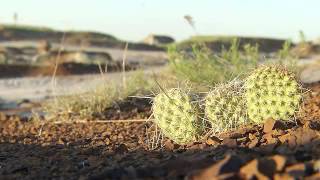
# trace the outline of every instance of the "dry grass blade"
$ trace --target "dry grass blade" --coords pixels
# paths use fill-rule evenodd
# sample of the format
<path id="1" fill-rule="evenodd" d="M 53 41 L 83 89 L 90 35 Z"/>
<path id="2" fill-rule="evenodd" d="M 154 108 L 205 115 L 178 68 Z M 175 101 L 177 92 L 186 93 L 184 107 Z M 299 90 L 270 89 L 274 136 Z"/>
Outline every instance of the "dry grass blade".
<path id="1" fill-rule="evenodd" d="M 52 87 L 55 87 L 55 82 L 56 74 L 58 69 L 59 63 L 59 61 L 61 57 L 61 53 L 63 49 L 64 42 L 65 40 L 66 32 L 64 31 L 61 39 L 60 46 L 58 50 L 58 53 L 55 59 L 55 64 L 53 73 L 51 81 L 52 83 Z"/>
<path id="2" fill-rule="evenodd" d="M 126 90 L 126 72 L 125 68 L 126 64 L 126 60 L 128 47 L 128 41 L 125 46 L 125 47 L 122 60 L 122 74 L 123 86 Z"/>

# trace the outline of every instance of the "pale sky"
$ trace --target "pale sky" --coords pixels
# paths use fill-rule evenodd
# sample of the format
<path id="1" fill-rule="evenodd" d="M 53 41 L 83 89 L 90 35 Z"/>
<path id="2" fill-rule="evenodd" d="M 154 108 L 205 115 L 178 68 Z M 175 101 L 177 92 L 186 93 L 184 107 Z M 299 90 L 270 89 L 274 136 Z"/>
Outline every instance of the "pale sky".
<path id="1" fill-rule="evenodd" d="M 196 34 L 183 18 L 186 14 L 193 17 L 196 23 L 197 33 L 205 35 L 232 35 L 257 36 L 298 39 L 299 35 L 299 30 L 302 30 L 308 39 L 312 39 L 320 37 L 320 0 L 268 0 L 264 1 L 252 0 L 2 0 L 0 7 L 0 23 L 13 23 L 13 13 L 18 12 L 18 23 L 22 24 L 48 26 L 49 27 L 62 30 L 89 30 L 105 32 L 124 40 L 138 41 L 142 39 L 150 33 L 169 35 L 179 40 L 184 39 Z"/>

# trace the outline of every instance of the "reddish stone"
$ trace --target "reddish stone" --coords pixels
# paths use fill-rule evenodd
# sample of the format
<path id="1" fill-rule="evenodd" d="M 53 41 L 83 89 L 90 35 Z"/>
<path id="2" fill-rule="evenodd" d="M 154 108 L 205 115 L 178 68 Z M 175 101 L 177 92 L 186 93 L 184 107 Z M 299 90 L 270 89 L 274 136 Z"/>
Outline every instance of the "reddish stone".
<path id="1" fill-rule="evenodd" d="M 259 142 L 258 138 L 253 139 L 250 143 L 249 141 L 248 147 L 250 148 L 253 148 L 257 146 Z"/>
<path id="2" fill-rule="evenodd" d="M 166 149 L 171 151 L 171 150 L 175 149 L 175 144 L 170 140 L 166 140 L 164 144 L 164 146 Z"/>
<path id="3" fill-rule="evenodd" d="M 305 145 L 311 143 L 312 140 L 318 137 L 318 132 L 314 130 L 307 128 L 299 128 L 295 131 L 294 135 L 296 136 L 296 141 L 297 145 Z"/>
<path id="4" fill-rule="evenodd" d="M 253 178 L 262 179 L 271 179 L 273 176 L 276 170 L 275 169 L 275 162 L 274 164 L 273 160 L 267 159 L 259 159 L 261 160 L 254 159 L 240 169 L 240 174 L 243 178 L 248 179 L 255 179 Z"/>
<path id="5" fill-rule="evenodd" d="M 269 120 L 266 120 L 265 124 L 264 122 L 263 131 L 264 133 L 268 133 L 273 132 L 271 131 L 275 129 L 279 129 L 283 130 L 287 128 L 283 121 L 271 119 L 267 119 Z"/>
<path id="6" fill-rule="evenodd" d="M 291 149 L 296 147 L 297 145 L 296 138 L 297 140 L 296 136 L 295 136 L 291 134 L 290 135 L 289 137 L 288 135 L 288 145 L 290 149 L 291 147 Z"/>
<path id="7" fill-rule="evenodd" d="M 285 166 L 287 161 L 286 157 L 279 155 L 275 155 L 270 158 L 271 159 L 275 162 L 276 167 L 276 171 L 280 172 L 281 171 L 283 170 Z"/>
<path id="8" fill-rule="evenodd" d="M 274 119 L 270 118 L 271 119 L 267 119 L 264 124 L 263 128 L 263 132 L 266 133 L 268 133 L 272 131 L 276 122 Z"/>
<path id="9" fill-rule="evenodd" d="M 295 164 L 290 166 L 286 168 L 285 172 L 286 172 L 290 175 L 296 178 L 305 176 L 306 168 L 305 164 L 303 163 L 298 163 L 300 164 Z"/>
<path id="10" fill-rule="evenodd" d="M 291 135 L 289 134 L 285 134 L 281 136 L 277 139 L 279 139 L 281 143 L 287 143 L 289 138 Z"/>
<path id="11" fill-rule="evenodd" d="M 236 156 L 227 155 L 224 159 L 216 163 L 201 171 L 196 174 L 188 176 L 188 179 L 199 180 L 216 179 L 219 175 L 219 179 L 230 179 L 234 178 L 236 173 L 238 172 L 242 164 L 243 164 L 241 159 L 240 159 Z"/>
<path id="12" fill-rule="evenodd" d="M 217 137 L 213 136 L 211 137 L 210 137 L 206 140 L 206 144 L 210 145 L 214 145 L 219 144 L 223 141 Z"/>
<path id="13" fill-rule="evenodd" d="M 296 179 L 288 174 L 284 173 L 282 174 L 275 174 L 274 179 L 275 180 L 294 180 Z"/>

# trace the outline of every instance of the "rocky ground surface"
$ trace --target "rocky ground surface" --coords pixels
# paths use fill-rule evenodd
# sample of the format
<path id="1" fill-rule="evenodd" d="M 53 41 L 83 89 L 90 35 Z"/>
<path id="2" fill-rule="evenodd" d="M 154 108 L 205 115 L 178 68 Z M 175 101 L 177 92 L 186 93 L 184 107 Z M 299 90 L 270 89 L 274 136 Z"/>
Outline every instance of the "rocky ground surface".
<path id="1" fill-rule="evenodd" d="M 183 146 L 178 145 L 158 134 L 152 122 L 148 121 L 117 120 L 111 121 L 79 122 L 63 122 L 27 121 L 18 117 L 5 115 L 0 115 L 0 179 L 201 179 L 205 180 L 212 179 L 320 179 L 320 82 L 308 86 L 311 90 L 305 98 L 305 103 L 297 120 L 293 122 L 283 122 L 270 119 L 261 125 L 250 125 L 237 130 L 207 137 L 203 141 Z M 150 101 L 144 100 L 120 104 L 120 109 L 108 109 L 109 119 L 146 119 L 150 113 Z"/>

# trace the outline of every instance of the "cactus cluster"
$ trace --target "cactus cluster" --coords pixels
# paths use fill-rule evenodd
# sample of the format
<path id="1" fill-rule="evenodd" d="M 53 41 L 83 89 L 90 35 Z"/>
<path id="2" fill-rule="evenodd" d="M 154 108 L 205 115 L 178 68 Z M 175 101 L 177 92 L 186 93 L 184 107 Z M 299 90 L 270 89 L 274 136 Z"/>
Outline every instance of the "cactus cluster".
<path id="1" fill-rule="evenodd" d="M 239 83 L 235 81 L 217 86 L 205 96 L 204 102 L 204 111 L 207 118 L 211 125 L 213 132 L 220 132 L 226 130 L 235 128 L 249 121 L 257 123 L 262 123 L 269 118 L 285 120 L 289 120 L 295 114 L 298 109 L 302 99 L 302 92 L 299 84 L 295 78 L 294 74 L 281 67 L 271 66 L 258 68 L 254 71 L 245 79 L 244 83 Z M 153 113 L 155 118 L 155 122 L 161 129 L 165 136 L 180 144 L 186 144 L 190 142 L 194 142 L 200 136 L 205 124 L 201 120 L 199 103 L 204 99 L 197 99 L 180 89 L 172 89 L 168 91 L 160 93 L 155 97 L 153 107 Z"/>
<path id="2" fill-rule="evenodd" d="M 257 123 L 260 123 L 269 118 L 285 120 L 289 120 L 291 116 L 293 116 L 298 108 L 302 97 L 300 87 L 293 74 L 286 70 L 282 68 L 274 66 L 258 68 L 246 79 L 245 84 L 245 88 L 246 90 L 245 95 L 247 106 L 248 115 L 251 120 Z"/>
<path id="3" fill-rule="evenodd" d="M 199 110 L 198 103 L 193 103 L 193 97 L 186 92 L 181 89 L 170 89 L 169 91 L 160 93 L 155 97 L 153 107 L 153 114 L 155 118 L 155 122 L 160 128 L 164 135 L 168 137 L 172 140 L 178 144 L 186 144 L 197 140 L 197 136 L 201 133 L 202 129 L 201 120 L 200 121 L 198 110 Z"/>
<path id="4" fill-rule="evenodd" d="M 212 129 L 219 132 L 225 130 L 235 128 L 242 124 L 246 122 L 246 117 L 245 102 L 243 96 L 243 90 L 239 84 L 234 82 L 229 83 L 220 85 L 213 90 L 208 93 L 205 99 L 205 113 L 208 118 L 209 122 L 211 123 Z"/>

